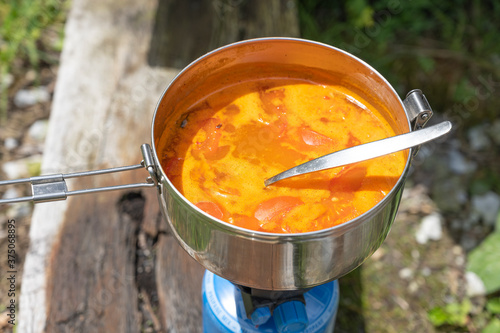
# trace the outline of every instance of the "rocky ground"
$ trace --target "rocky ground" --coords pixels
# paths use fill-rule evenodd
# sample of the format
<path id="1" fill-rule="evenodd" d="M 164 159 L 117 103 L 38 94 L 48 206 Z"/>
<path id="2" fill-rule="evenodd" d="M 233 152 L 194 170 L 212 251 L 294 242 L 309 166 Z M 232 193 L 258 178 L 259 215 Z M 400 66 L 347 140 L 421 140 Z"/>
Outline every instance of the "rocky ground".
<path id="1" fill-rule="evenodd" d="M 486 299 L 483 285 L 466 272 L 467 252 L 477 247 L 494 228 L 500 206 L 498 190 L 500 135 L 500 119 L 492 123 L 481 124 L 466 130 L 456 131 L 445 140 L 425 146 L 415 159 L 396 221 L 385 243 L 362 267 L 341 279 L 341 299 L 336 332 L 410 332 L 457 331 L 456 327 L 443 325 L 437 328 L 429 321 L 428 312 L 433 308 L 459 302 L 467 295 L 472 295 L 473 304 L 466 321 L 460 330 L 479 333 L 477 321 L 472 320 L 471 316 L 480 316 Z M 10 82 L 10 96 L 8 118 L 0 127 L 0 176 L 2 180 L 33 176 L 39 173 L 57 70 L 57 66 L 45 67 L 38 73 L 28 70 Z M 22 284 L 22 266 L 27 248 L 30 219 L 33 208 L 33 203 L 0 206 L 0 271 L 7 272 L 7 222 L 15 219 L 16 231 L 16 299 Z M 4 278 L 0 283 L 0 331 L 11 332 L 12 328 L 8 323 L 7 311 L 9 282 Z M 0 198 L 30 195 L 29 186 L 0 188 Z"/>
<path id="2" fill-rule="evenodd" d="M 479 246 L 495 229 L 499 230 L 499 219 L 500 197 L 498 193 L 500 170 L 499 156 L 500 140 L 500 118 L 492 123 L 478 125 L 466 130 L 456 130 L 443 141 L 424 145 L 412 164 L 412 171 L 408 180 L 396 220 L 388 237 L 380 249 L 357 270 L 344 278 L 340 279 L 342 297 L 337 332 L 500 332 L 500 327 L 495 324 L 484 330 L 492 316 L 485 311 L 485 303 L 495 295 L 486 297 L 485 286 L 476 274 L 468 271 L 468 254 Z M 457 311 L 455 324 L 438 325 L 430 319 L 429 313 L 453 308 Z M 500 261 L 500 254 L 489 249 L 485 251 L 490 259 L 483 262 L 486 267 Z M 457 325 L 459 316 L 462 323 Z"/>
<path id="3" fill-rule="evenodd" d="M 31 71 L 24 71 L 23 75 L 16 79 L 7 77 L 12 92 L 10 96 L 8 118 L 0 127 L 0 179 L 4 180 L 28 177 L 38 174 L 44 147 L 44 143 L 50 110 L 56 75 L 57 67 L 45 68 L 39 72 Z M 15 298 L 17 303 L 21 286 L 24 258 L 30 241 L 28 236 L 33 204 L 27 202 L 9 205 L 0 205 L 0 249 L 2 256 L 0 262 L 1 272 L 11 271 L 7 250 L 8 240 L 8 222 L 14 220 L 16 235 L 15 249 L 16 253 L 14 267 L 16 279 Z M 4 279 L 0 281 L 0 330 L 9 333 L 12 329 L 8 319 L 6 307 L 13 297 L 9 295 L 11 288 L 9 280 Z M 31 191 L 29 184 L 25 186 L 18 186 L 0 187 L 1 199 L 30 195 Z"/>

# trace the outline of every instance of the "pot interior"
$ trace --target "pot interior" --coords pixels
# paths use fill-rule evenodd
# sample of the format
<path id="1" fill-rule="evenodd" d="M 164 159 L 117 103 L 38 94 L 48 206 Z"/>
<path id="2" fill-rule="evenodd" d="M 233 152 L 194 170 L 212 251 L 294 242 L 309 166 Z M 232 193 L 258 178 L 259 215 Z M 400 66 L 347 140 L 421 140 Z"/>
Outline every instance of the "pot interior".
<path id="1" fill-rule="evenodd" d="M 202 99 L 214 109 L 223 107 L 231 103 L 235 95 L 226 93 L 238 85 L 241 81 L 260 80 L 271 77 L 297 78 L 321 84 L 340 85 L 360 96 L 376 109 L 398 135 L 409 132 L 409 122 L 400 99 L 394 90 L 382 76 L 366 63 L 341 50 L 319 43 L 297 39 L 279 38 L 269 38 L 241 42 L 218 49 L 197 60 L 183 70 L 172 82 L 163 95 L 157 107 L 153 121 L 152 140 L 156 157 L 161 161 L 161 153 L 171 142 L 170 134 L 172 126 L 181 126 L 182 119 L 186 119 L 186 111 L 205 107 L 197 104 Z M 165 167 L 159 164 L 161 169 L 162 177 L 166 178 Z M 405 153 L 407 161 L 404 174 L 408 165 L 408 152 Z"/>

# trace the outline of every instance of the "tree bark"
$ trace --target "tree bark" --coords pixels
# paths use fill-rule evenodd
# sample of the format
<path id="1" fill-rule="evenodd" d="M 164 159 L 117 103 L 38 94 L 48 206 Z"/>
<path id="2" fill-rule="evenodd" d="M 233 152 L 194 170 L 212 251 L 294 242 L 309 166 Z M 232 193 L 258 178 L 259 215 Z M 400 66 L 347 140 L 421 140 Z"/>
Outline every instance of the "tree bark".
<path id="1" fill-rule="evenodd" d="M 262 37 L 300 37 L 296 0 L 194 0 L 186 1 L 166 0 L 160 1 L 156 17 L 154 31 L 148 61 L 150 65 L 178 68 L 182 68 L 200 56 L 218 47 L 241 40 Z"/>

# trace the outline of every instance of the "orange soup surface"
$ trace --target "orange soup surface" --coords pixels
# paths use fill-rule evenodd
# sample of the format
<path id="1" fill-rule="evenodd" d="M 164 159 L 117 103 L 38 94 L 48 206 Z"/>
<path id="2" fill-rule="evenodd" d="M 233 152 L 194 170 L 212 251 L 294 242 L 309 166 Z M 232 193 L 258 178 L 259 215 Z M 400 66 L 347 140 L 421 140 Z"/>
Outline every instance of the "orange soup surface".
<path id="1" fill-rule="evenodd" d="M 269 78 L 265 80 L 242 82 L 219 94 L 226 103 L 213 103 L 209 97 L 196 102 L 184 113 L 169 124 L 170 140 L 162 152 L 161 163 L 169 179 L 185 197 L 199 208 L 214 217 L 231 224 L 252 230 L 274 233 L 299 233 L 325 229 L 348 221 L 371 209 L 392 189 L 404 170 L 408 152 L 400 152 L 363 162 L 286 179 L 265 187 L 264 180 L 283 171 L 317 157 L 346 148 L 395 135 L 394 130 L 375 108 L 357 94 L 339 85 L 327 85 L 294 78 Z"/>

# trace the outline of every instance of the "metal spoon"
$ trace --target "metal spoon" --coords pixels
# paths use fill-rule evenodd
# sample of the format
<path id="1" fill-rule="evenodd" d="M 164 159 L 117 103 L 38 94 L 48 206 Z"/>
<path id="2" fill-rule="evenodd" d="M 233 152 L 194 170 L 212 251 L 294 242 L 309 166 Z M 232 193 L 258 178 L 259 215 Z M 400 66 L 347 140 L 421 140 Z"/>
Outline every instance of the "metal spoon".
<path id="1" fill-rule="evenodd" d="M 304 174 L 337 167 L 379 157 L 385 155 L 414 147 L 435 139 L 447 133 L 451 130 L 452 126 L 449 121 L 445 121 L 436 125 L 404 134 L 391 137 L 356 146 L 325 155 L 294 167 L 265 180 L 265 186 L 268 186 L 280 180 Z"/>

